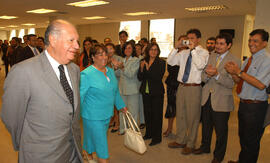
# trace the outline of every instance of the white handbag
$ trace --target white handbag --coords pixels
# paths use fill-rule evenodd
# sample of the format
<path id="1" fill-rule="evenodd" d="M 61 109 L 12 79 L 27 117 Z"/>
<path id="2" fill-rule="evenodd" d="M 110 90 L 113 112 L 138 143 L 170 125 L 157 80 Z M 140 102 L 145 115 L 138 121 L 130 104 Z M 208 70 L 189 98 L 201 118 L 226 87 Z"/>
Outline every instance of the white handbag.
<path id="1" fill-rule="evenodd" d="M 140 130 L 131 114 L 132 113 L 126 112 L 128 113 L 123 113 L 123 119 L 125 130 L 124 141 L 124 145 L 128 148 L 140 154 L 143 154 L 146 150 L 147 149 L 141 133 Z M 126 124 L 126 120 L 127 118 L 127 122 Z"/>

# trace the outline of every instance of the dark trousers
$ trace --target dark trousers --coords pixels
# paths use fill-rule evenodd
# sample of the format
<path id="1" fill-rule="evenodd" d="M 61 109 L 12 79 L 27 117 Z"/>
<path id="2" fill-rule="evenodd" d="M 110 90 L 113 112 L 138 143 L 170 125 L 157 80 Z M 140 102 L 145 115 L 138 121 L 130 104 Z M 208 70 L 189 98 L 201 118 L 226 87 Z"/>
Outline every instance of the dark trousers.
<path id="1" fill-rule="evenodd" d="M 9 65 L 8 59 L 4 59 L 5 71 L 6 77 L 8 73 L 8 69 Z"/>
<path id="2" fill-rule="evenodd" d="M 150 137 L 152 138 L 152 142 L 160 142 L 162 139 L 162 127 L 163 109 L 163 104 L 164 96 L 162 95 L 156 96 L 145 94 L 147 95 L 143 95 L 144 112 L 145 118 L 146 131 L 145 136 Z"/>
<path id="3" fill-rule="evenodd" d="M 260 141 L 262 136 L 264 132 L 264 128 L 263 126 L 266 112 L 268 104 L 266 100 L 266 102 L 249 104 L 241 102 L 240 101 L 238 114 L 239 124 L 239 135 L 240 139 L 241 151 L 239 155 L 239 163 L 256 163 L 258 158 L 260 147 Z"/>
<path id="4" fill-rule="evenodd" d="M 216 134 L 216 143 L 214 152 L 214 156 L 217 160 L 221 162 L 224 158 L 226 150 L 227 145 L 228 133 L 228 122 L 230 114 L 230 112 L 218 112 L 214 111 L 211 105 L 211 95 L 210 95 L 207 102 L 202 108 L 202 139 L 201 146 L 200 148 L 205 151 L 210 151 L 211 142 L 213 130 L 214 127 Z"/>

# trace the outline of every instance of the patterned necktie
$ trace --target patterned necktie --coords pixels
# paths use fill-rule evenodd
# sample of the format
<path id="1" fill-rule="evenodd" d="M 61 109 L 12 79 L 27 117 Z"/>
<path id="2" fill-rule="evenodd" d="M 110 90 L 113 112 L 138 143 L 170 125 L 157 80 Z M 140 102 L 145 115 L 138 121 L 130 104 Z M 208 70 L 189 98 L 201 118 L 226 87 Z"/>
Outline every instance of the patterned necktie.
<path id="1" fill-rule="evenodd" d="M 74 113 L 74 101 L 73 92 L 69 84 L 65 74 L 63 65 L 59 65 L 58 68 L 60 72 L 60 82 L 63 88 L 65 93 L 69 100 L 73 108 L 73 115 Z"/>
<path id="2" fill-rule="evenodd" d="M 239 83 L 238 82 L 236 90 L 237 94 L 240 94 L 241 93 L 244 80 L 242 78 Z M 245 67 L 243 71 L 244 72 L 246 73 L 251 64 L 252 60 L 252 56 L 251 56 L 248 61 L 248 62 Z"/>
<path id="3" fill-rule="evenodd" d="M 187 79 L 188 80 L 190 72 L 191 67 L 191 63 L 192 59 L 191 50 L 190 53 L 186 62 L 184 74 L 182 79 L 183 83 L 186 83 Z"/>
<path id="4" fill-rule="evenodd" d="M 37 49 L 35 47 L 34 49 L 34 54 L 35 56 L 38 55 Z"/>

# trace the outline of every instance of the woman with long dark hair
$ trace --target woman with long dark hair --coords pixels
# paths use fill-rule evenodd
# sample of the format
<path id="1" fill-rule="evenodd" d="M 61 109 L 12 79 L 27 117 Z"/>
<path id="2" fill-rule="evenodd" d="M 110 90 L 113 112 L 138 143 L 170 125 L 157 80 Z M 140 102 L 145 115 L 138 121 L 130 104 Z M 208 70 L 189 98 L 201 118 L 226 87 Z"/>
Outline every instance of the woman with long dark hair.
<path id="1" fill-rule="evenodd" d="M 146 54 L 145 58 L 141 61 L 140 66 L 138 73 L 138 78 L 142 83 L 140 89 L 141 94 L 142 92 L 143 98 L 144 109 L 146 128 L 146 132 L 144 138 L 145 140 L 152 139 L 151 143 L 148 145 L 152 146 L 158 144 L 162 141 L 162 125 L 163 109 L 164 91 L 164 87 L 162 81 L 163 76 L 165 72 L 165 68 L 166 62 L 159 57 L 160 51 L 159 44 L 153 43 L 148 45 L 146 49 Z"/>
<path id="2" fill-rule="evenodd" d="M 90 55 L 90 50 L 92 46 L 92 40 L 88 39 L 85 39 L 83 42 L 83 52 L 81 53 L 79 63 L 80 71 L 82 71 L 86 68 L 92 64 L 92 59 Z"/>

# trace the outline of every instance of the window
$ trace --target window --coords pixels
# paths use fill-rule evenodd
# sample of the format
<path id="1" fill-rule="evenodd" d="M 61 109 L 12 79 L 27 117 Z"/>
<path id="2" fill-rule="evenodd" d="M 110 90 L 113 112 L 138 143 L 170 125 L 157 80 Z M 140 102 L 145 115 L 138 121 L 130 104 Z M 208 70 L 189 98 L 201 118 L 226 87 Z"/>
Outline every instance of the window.
<path id="1" fill-rule="evenodd" d="M 22 38 L 22 42 L 24 43 L 23 37 L 25 34 L 25 30 L 24 29 L 20 29 L 18 37 L 21 38 Z"/>
<path id="2" fill-rule="evenodd" d="M 11 30 L 9 40 L 10 40 L 14 37 L 16 37 L 16 30 Z"/>
<path id="3" fill-rule="evenodd" d="M 28 30 L 28 34 L 35 34 L 35 28 L 31 28 Z"/>
<path id="4" fill-rule="evenodd" d="M 131 40 L 132 39 L 136 41 L 137 43 L 140 39 L 141 29 L 141 21 L 124 21 L 120 22 L 120 30 L 118 31 L 122 31 L 123 30 L 127 32 L 128 34 L 128 40 Z"/>
<path id="5" fill-rule="evenodd" d="M 168 57 L 169 54 L 173 47 L 174 43 L 174 28 L 175 20 L 173 19 L 158 19 L 156 20 L 150 20 L 150 30 L 149 28 L 150 35 L 150 39 L 154 37 L 159 45 L 161 52 L 160 57 Z"/>

